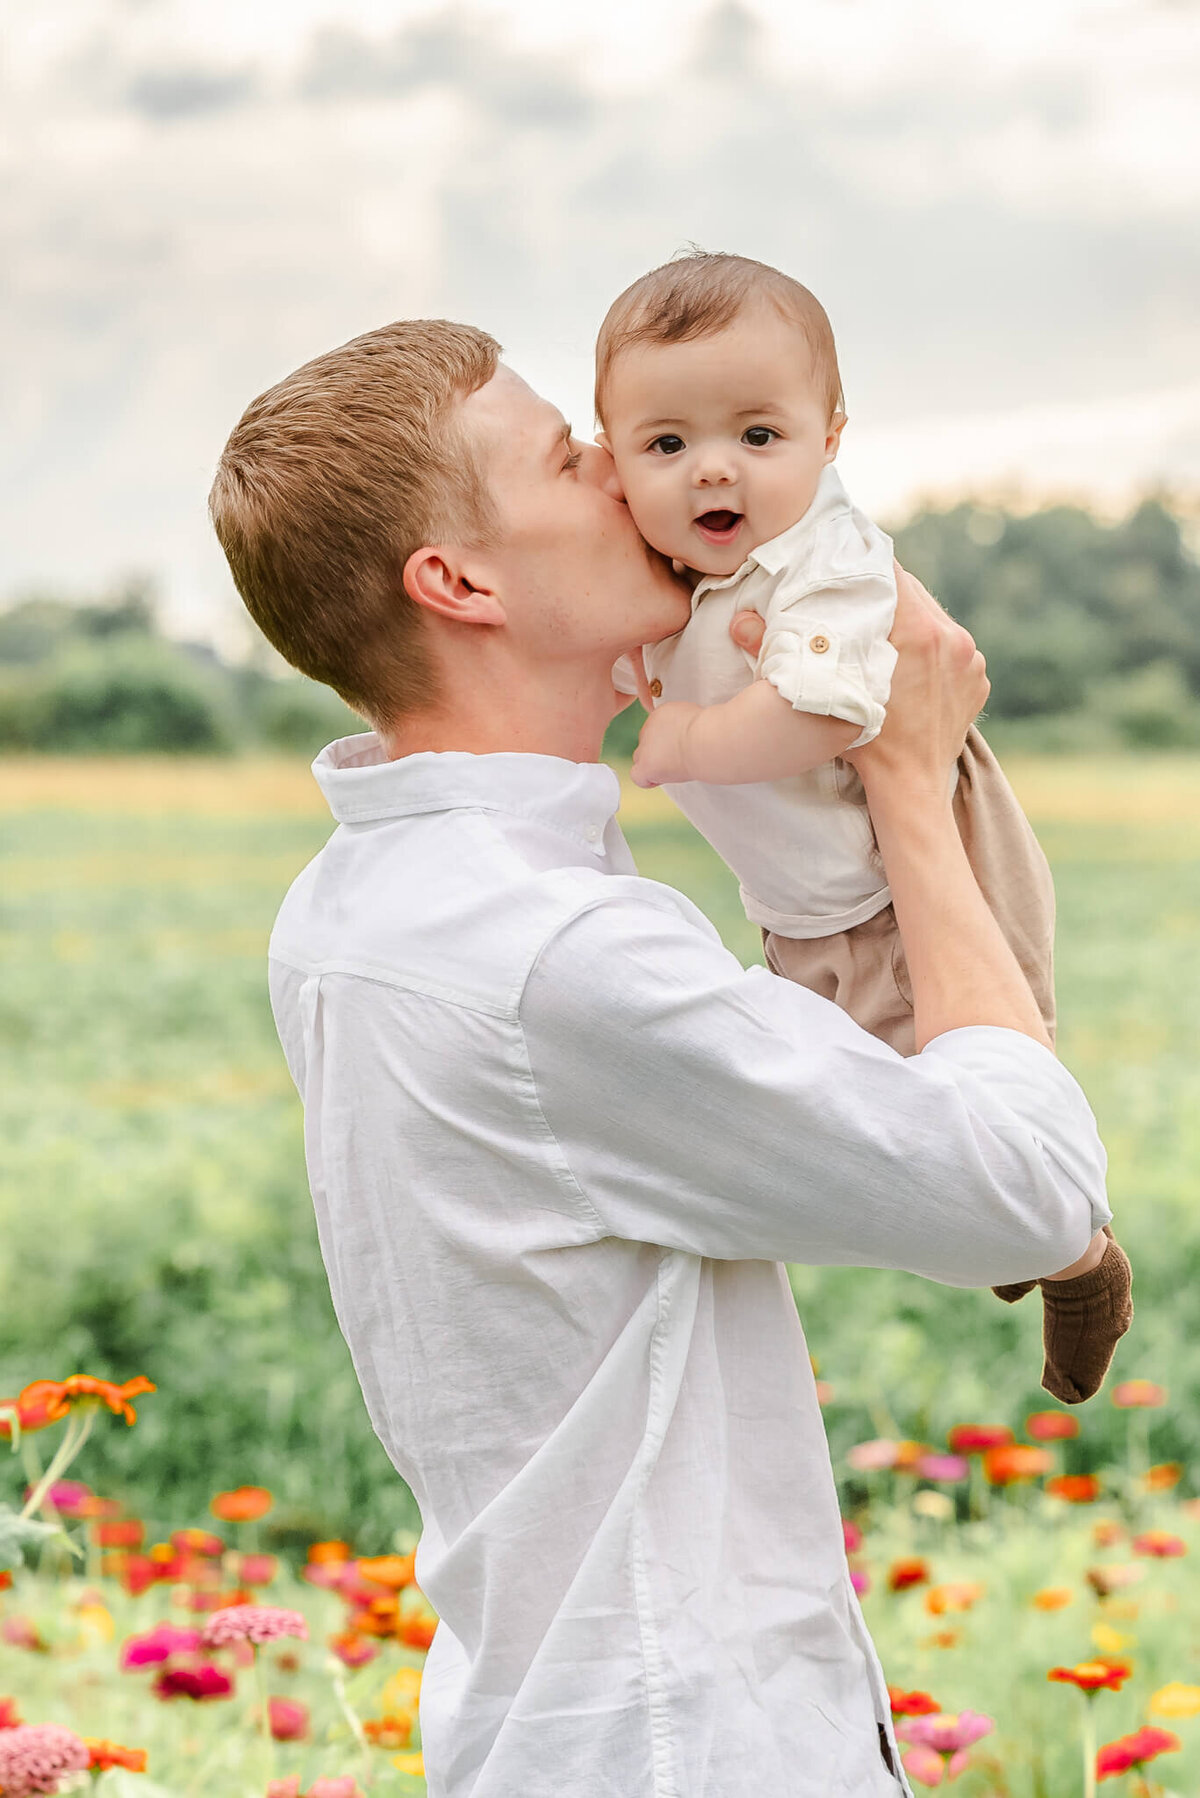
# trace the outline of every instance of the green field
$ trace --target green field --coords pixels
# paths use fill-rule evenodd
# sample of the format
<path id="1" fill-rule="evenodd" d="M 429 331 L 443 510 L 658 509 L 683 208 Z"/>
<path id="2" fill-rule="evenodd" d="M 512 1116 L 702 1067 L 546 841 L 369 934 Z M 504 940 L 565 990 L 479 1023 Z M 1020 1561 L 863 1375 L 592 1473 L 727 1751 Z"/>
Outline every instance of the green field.
<path id="1" fill-rule="evenodd" d="M 38 1376 L 147 1374 L 160 1386 L 131 1433 L 118 1424 L 99 1433 L 78 1470 L 99 1489 L 120 1492 L 150 1520 L 200 1521 L 213 1486 L 260 1482 L 277 1492 L 278 1541 L 346 1530 L 367 1553 L 416 1519 L 369 1428 L 326 1293 L 305 1184 L 298 1108 L 274 1035 L 263 979 L 265 938 L 284 887 L 325 838 L 329 822 L 305 767 L 282 762 L 0 761 L 0 1395 Z M 1152 757 L 1020 762 L 1011 771 L 1053 862 L 1058 884 L 1061 1052 L 1093 1098 L 1111 1154 L 1111 1195 L 1136 1268 L 1138 1316 L 1116 1371 L 1165 1381 L 1173 1401 L 1156 1426 L 1155 1458 L 1200 1459 L 1200 1207 L 1194 1200 L 1200 1157 L 1200 760 Z M 901 1274 L 796 1268 L 793 1279 L 812 1348 L 835 1392 L 827 1413 L 834 1450 L 877 1433 L 934 1439 L 966 1416 L 1017 1421 L 1040 1400 L 1037 1300 L 1008 1311 L 987 1294 L 950 1291 Z M 756 934 L 740 915 L 732 879 L 661 796 L 630 793 L 626 826 L 642 871 L 688 891 L 744 958 L 756 954 Z M 1116 1451 L 1124 1421 L 1100 1400 L 1087 1435 Z"/>

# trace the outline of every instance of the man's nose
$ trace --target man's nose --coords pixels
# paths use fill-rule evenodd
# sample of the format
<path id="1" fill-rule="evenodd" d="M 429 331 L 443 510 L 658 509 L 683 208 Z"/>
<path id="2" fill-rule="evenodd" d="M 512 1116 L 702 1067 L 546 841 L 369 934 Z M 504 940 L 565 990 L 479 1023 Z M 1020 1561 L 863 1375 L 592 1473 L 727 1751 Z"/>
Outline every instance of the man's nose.
<path id="1" fill-rule="evenodd" d="M 580 446 L 579 452 L 581 456 L 580 475 L 611 498 L 624 502 L 624 494 L 613 457 L 601 446 L 593 443 Z"/>

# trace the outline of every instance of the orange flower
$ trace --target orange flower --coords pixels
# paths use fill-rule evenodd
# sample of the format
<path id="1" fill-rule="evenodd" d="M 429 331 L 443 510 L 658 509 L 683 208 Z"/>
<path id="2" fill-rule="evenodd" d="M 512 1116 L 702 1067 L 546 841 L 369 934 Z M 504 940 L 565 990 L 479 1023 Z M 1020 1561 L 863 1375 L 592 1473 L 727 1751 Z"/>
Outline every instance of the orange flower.
<path id="1" fill-rule="evenodd" d="M 307 1561 L 312 1564 L 339 1564 L 349 1560 L 352 1552 L 349 1544 L 340 1540 L 330 1540 L 310 1544 L 307 1554 Z"/>
<path id="2" fill-rule="evenodd" d="M 1166 1388 L 1154 1382 L 1140 1378 L 1122 1382 L 1113 1388 L 1110 1395 L 1112 1403 L 1119 1408 L 1156 1408 L 1163 1405 L 1167 1398 Z"/>
<path id="3" fill-rule="evenodd" d="M 22 1431 L 37 1430 L 62 1420 L 74 1405 L 88 1402 L 104 1404 L 115 1414 L 123 1414 L 128 1424 L 136 1422 L 136 1414 L 129 1400 L 142 1393 L 155 1391 L 157 1387 L 143 1376 L 138 1376 L 120 1386 L 108 1381 L 85 1375 L 74 1375 L 63 1381 L 38 1380 L 26 1386 L 16 1400 L 0 1401 L 17 1409 Z M 0 1435 L 9 1436 L 12 1430 L 6 1420 L 0 1423 Z"/>
<path id="4" fill-rule="evenodd" d="M 931 1587 L 924 1599 L 925 1608 L 933 1615 L 942 1615 L 948 1612 L 966 1612 L 985 1594 L 985 1586 L 975 1582 L 953 1582 Z"/>
<path id="5" fill-rule="evenodd" d="M 888 1690 L 891 1712 L 894 1717 L 903 1717 L 940 1714 L 940 1707 L 930 1694 L 918 1690 L 907 1691 L 897 1686 L 888 1685 Z"/>
<path id="6" fill-rule="evenodd" d="M 1060 1475 L 1049 1480 L 1046 1486 L 1047 1493 L 1070 1503 L 1082 1504 L 1094 1502 L 1100 1494 L 1101 1484 L 1098 1478 L 1093 1474 Z"/>
<path id="7" fill-rule="evenodd" d="M 405 1713 L 387 1715 L 380 1719 L 364 1719 L 363 1731 L 374 1745 L 383 1749 L 402 1749 L 407 1747 L 411 1738 L 413 1721 L 411 1716 Z"/>
<path id="8" fill-rule="evenodd" d="M 1182 1538 L 1160 1529 L 1151 1529 L 1134 1538 L 1132 1542 L 1133 1551 L 1137 1554 L 1158 1558 L 1174 1558 L 1187 1554 L 1187 1548 Z"/>
<path id="9" fill-rule="evenodd" d="M 131 1749 L 107 1740 L 84 1737 L 84 1743 L 89 1752 L 89 1769 L 99 1771 L 114 1768 L 121 1768 L 136 1772 L 145 1772 L 147 1765 L 147 1750 Z"/>
<path id="10" fill-rule="evenodd" d="M 1122 1538 L 1124 1531 L 1120 1522 L 1110 1518 L 1103 1518 L 1095 1521 L 1092 1527 L 1093 1541 L 1097 1547 L 1104 1548 L 1115 1546 Z"/>
<path id="11" fill-rule="evenodd" d="M 6 1569 L 0 1569 L 0 1592 L 12 1586 L 12 1575 L 10 1571 Z"/>
<path id="12" fill-rule="evenodd" d="M 1026 1433 L 1036 1441 L 1068 1440 L 1078 1436 L 1080 1427 L 1077 1418 L 1060 1411 L 1050 1410 L 1030 1414 L 1026 1420 Z"/>
<path id="13" fill-rule="evenodd" d="M 431 1645 L 437 1626 L 437 1618 L 430 1613 L 417 1611 L 401 1614 L 396 1622 L 395 1633 L 398 1640 L 413 1648 L 427 1650 Z"/>
<path id="14" fill-rule="evenodd" d="M 1034 1594 L 1031 1601 L 1034 1607 L 1044 1611 L 1052 1611 L 1064 1608 L 1072 1603 L 1074 1595 L 1069 1588 L 1062 1587 L 1042 1588 Z"/>
<path id="15" fill-rule="evenodd" d="M 1153 1492 L 1171 1490 L 1179 1483 L 1183 1473 L 1183 1466 L 1178 1461 L 1152 1465 L 1145 1474 L 1143 1483 L 1146 1491 Z"/>
<path id="16" fill-rule="evenodd" d="M 1050 1670 L 1047 1675 L 1048 1681 L 1072 1684 L 1085 1693 L 1090 1694 L 1103 1689 L 1119 1691 L 1130 1675 L 1131 1669 L 1128 1663 L 1106 1659 L 1097 1659 L 1077 1664 L 1073 1667 L 1057 1667 Z"/>
<path id="17" fill-rule="evenodd" d="M 145 1525 L 137 1518 L 95 1523 L 92 1531 L 93 1539 L 100 1548 L 119 1549 L 138 1549 L 144 1540 Z"/>
<path id="18" fill-rule="evenodd" d="M 271 1509 L 274 1497 L 267 1489 L 256 1486 L 243 1486 L 236 1489 L 216 1494 L 210 1502 L 210 1509 L 217 1518 L 229 1522 L 247 1522 L 259 1519 Z"/>
<path id="19" fill-rule="evenodd" d="M 392 1554 L 375 1557 L 363 1558 L 358 1561 L 358 1572 L 366 1580 L 392 1590 L 399 1590 L 411 1584 L 415 1573 L 415 1554 L 404 1555 Z"/>
<path id="20" fill-rule="evenodd" d="M 1054 1463 L 1050 1451 L 1030 1445 L 1013 1443 L 994 1447 L 984 1451 L 983 1462 L 985 1476 L 991 1485 L 1003 1486 L 1037 1477 L 1051 1471 Z"/>
<path id="21" fill-rule="evenodd" d="M 927 1582 L 929 1578 L 929 1570 L 927 1562 L 921 1557 L 903 1557 L 893 1562 L 888 1573 L 888 1586 L 891 1591 L 898 1592 Z"/>

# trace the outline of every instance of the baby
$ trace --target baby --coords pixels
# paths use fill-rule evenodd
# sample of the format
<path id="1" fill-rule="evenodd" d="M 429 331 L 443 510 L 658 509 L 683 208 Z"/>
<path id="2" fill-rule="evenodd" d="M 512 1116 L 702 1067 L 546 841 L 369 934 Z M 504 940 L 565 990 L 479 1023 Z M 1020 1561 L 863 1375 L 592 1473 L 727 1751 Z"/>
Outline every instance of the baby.
<path id="1" fill-rule="evenodd" d="M 629 507 L 645 539 L 695 577 L 691 620 L 679 634 L 642 652 L 653 704 L 635 753 L 632 778 L 641 786 L 662 785 L 738 876 L 747 915 L 762 927 L 768 966 L 841 1005 L 864 1027 L 906 1055 L 916 1048 L 911 994 L 898 930 L 861 783 L 843 754 L 871 741 L 883 724 L 896 655 L 888 640 L 897 601 L 891 541 L 849 499 L 834 466 L 845 417 L 834 339 L 824 308 L 806 288 L 777 270 L 741 257 L 695 253 L 648 273 L 616 299 L 601 327 L 597 348 L 596 406 L 602 443 L 613 455 Z M 1053 886 L 1037 840 L 983 737 L 972 727 L 957 768 L 955 815 L 977 881 L 1027 976 L 1053 1039 Z M 1129 1262 L 1111 1238 L 1097 1267 L 1069 1280 L 1044 1279 L 1044 1387 L 1067 1404 L 1096 1392 L 1131 1317 Z M 766 626 L 757 658 L 734 647 L 728 628 L 736 611 L 759 612 Z M 994 1289 L 1009 1303 L 1031 1290 L 1032 1283 Z"/>

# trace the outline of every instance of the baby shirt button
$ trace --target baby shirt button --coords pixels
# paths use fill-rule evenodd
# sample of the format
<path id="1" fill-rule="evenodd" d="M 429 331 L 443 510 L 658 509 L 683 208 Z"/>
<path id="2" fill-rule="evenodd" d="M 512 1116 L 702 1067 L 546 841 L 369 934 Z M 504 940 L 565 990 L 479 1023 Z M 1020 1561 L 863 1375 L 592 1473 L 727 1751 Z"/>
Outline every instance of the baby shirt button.
<path id="1" fill-rule="evenodd" d="M 825 635 L 816 634 L 809 641 L 809 647 L 812 652 L 818 654 L 825 654 L 830 647 L 830 641 Z"/>
<path id="2" fill-rule="evenodd" d="M 656 699 L 661 697 L 663 689 L 661 679 L 656 677 L 649 683 L 649 691 L 652 697 Z"/>

